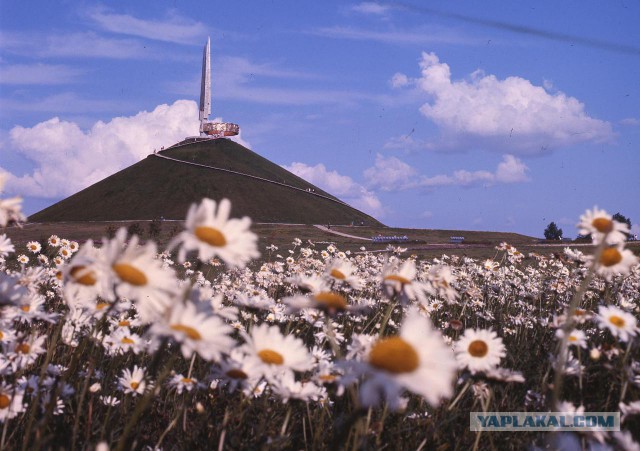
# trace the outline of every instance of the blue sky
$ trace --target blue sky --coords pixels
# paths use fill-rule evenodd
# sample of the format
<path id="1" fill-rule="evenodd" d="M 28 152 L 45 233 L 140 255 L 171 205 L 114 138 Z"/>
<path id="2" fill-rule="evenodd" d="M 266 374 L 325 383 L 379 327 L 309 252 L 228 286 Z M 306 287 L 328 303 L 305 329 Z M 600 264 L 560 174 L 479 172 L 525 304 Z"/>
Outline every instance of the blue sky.
<path id="1" fill-rule="evenodd" d="M 158 2 L 14 2 L 0 1 L 0 170 L 11 173 L 6 191 L 24 195 L 26 213 L 32 213 L 147 156 L 155 148 L 170 145 L 197 131 L 197 105 L 202 47 L 208 35 L 212 38 L 213 116 L 241 124 L 240 141 L 267 158 L 282 165 L 393 226 L 512 231 L 539 236 L 550 221 L 556 221 L 568 236 L 576 236 L 574 225 L 583 211 L 596 205 L 612 213 L 619 211 L 640 224 L 640 153 L 640 28 L 640 3 L 632 1 L 503 2 L 499 1 L 415 2 L 206 2 Z"/>

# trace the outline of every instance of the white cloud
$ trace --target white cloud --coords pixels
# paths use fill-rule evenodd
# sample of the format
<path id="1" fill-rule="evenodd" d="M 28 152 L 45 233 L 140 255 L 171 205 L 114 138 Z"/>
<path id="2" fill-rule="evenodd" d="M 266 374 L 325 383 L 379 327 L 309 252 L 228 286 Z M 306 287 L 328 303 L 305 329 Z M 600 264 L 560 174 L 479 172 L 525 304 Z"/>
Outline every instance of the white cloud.
<path id="1" fill-rule="evenodd" d="M 130 117 L 117 117 L 108 122 L 99 121 L 88 130 L 83 130 L 74 122 L 63 121 L 56 117 L 29 128 L 17 126 L 9 132 L 9 142 L 4 145 L 12 151 L 19 153 L 35 165 L 32 172 L 21 176 L 11 175 L 7 188 L 22 195 L 46 198 L 68 196 L 142 159 L 160 147 L 172 145 L 188 136 L 198 135 L 198 124 L 197 103 L 181 99 L 170 105 L 160 105 L 150 112 L 144 111 Z"/>
<path id="2" fill-rule="evenodd" d="M 477 45 L 487 40 L 464 36 L 460 31 L 439 27 L 433 27 L 410 30 L 403 30 L 399 31 L 392 29 L 385 31 L 370 30 L 359 28 L 336 26 L 331 27 L 322 27 L 314 29 L 307 33 L 318 36 L 336 39 L 345 39 L 361 41 L 371 41 L 399 45 L 428 45 L 437 43 L 442 44 Z"/>
<path id="3" fill-rule="evenodd" d="M 613 139 L 614 134 L 610 123 L 590 117 L 586 112 L 583 103 L 561 92 L 551 94 L 543 86 L 536 86 L 526 79 L 514 76 L 501 80 L 493 75 L 486 75 L 481 71 L 474 71 L 467 80 L 452 80 L 450 68 L 446 63 L 442 63 L 434 53 L 423 53 L 420 64 L 421 77 L 412 81 L 417 87 L 432 97 L 432 101 L 424 104 L 420 109 L 421 113 L 440 127 L 443 137 L 441 148 L 448 148 L 457 150 L 477 146 L 487 149 L 498 149 L 523 154 L 534 154 L 548 151 L 554 148 L 585 142 L 599 142 Z M 395 79 L 400 79 L 396 73 Z"/>
<path id="4" fill-rule="evenodd" d="M 459 186 L 468 187 L 478 185 L 492 186 L 498 184 L 505 184 L 526 182 L 530 180 L 527 174 L 528 168 L 522 161 L 512 155 L 506 154 L 494 172 L 483 170 L 474 171 L 460 170 L 455 171 L 450 175 L 442 174 L 429 177 L 422 175 L 418 175 L 414 168 L 395 157 L 386 158 L 378 153 L 374 166 L 365 170 L 364 175 L 367 182 L 367 188 L 384 191 L 398 191 L 416 188 L 433 188 L 443 186 Z"/>
<path id="5" fill-rule="evenodd" d="M 408 134 L 390 138 L 383 146 L 384 149 L 397 150 L 401 150 L 408 153 L 420 150 L 431 150 L 434 148 L 433 143 L 419 139 L 415 139 L 412 135 L 413 131 Z"/>
<path id="6" fill-rule="evenodd" d="M 104 112 L 121 111 L 132 107 L 132 102 L 125 100 L 91 99 L 81 97 L 71 91 L 38 98 L 37 101 L 20 99 L 20 100 L 6 98 L 0 99 L 2 107 L 5 111 L 32 111 L 45 112 L 68 113 L 78 113 L 83 114 L 89 112 Z"/>
<path id="7" fill-rule="evenodd" d="M 64 65 L 57 65 L 37 63 L 38 64 L 23 64 L 5 65 L 0 68 L 0 84 L 21 85 L 51 85 L 72 83 L 77 81 L 77 76 L 81 74 L 81 71 Z"/>
<path id="8" fill-rule="evenodd" d="M 621 120 L 620 122 L 622 125 L 631 126 L 639 126 L 640 124 L 640 119 L 631 117 L 630 118 L 626 118 Z"/>
<path id="9" fill-rule="evenodd" d="M 47 35 L 33 35 L 32 33 L 4 31 L 0 34 L 0 48 L 12 52 L 31 57 L 100 58 L 126 59 L 141 58 L 158 58 L 159 56 L 156 52 L 149 49 L 140 41 L 133 39 L 112 38 L 99 35 L 93 32 L 62 33 Z M 163 57 L 167 57 L 166 52 Z"/>
<path id="10" fill-rule="evenodd" d="M 512 155 L 503 155 L 503 161 L 499 164 L 495 174 L 496 182 L 505 183 L 517 183 L 530 180 L 529 179 L 526 173 L 528 169 L 524 163 Z"/>
<path id="11" fill-rule="evenodd" d="M 367 15 L 385 15 L 391 8 L 391 6 L 374 2 L 362 2 L 351 7 L 352 11 L 353 11 Z"/>
<path id="12" fill-rule="evenodd" d="M 405 74 L 399 73 L 395 73 L 392 77 L 390 81 L 390 84 L 392 88 L 398 88 L 406 86 L 409 84 L 409 79 Z"/>
<path id="13" fill-rule="evenodd" d="M 222 57 L 218 62 L 214 61 L 216 68 L 212 78 L 213 90 L 217 99 L 231 99 L 263 104 L 286 105 L 347 105 L 362 101 L 386 101 L 387 97 L 349 90 L 333 90 L 314 87 L 308 88 L 300 88 L 292 87 L 293 83 L 287 83 L 284 88 L 280 82 L 277 86 L 264 86 L 265 79 L 270 78 L 282 80 L 310 80 L 322 78 L 315 74 L 280 68 L 271 63 L 256 63 L 242 57 Z M 195 77 L 191 81 L 166 84 L 169 91 L 180 94 L 191 94 L 199 89 L 200 79 Z"/>
<path id="14" fill-rule="evenodd" d="M 138 18 L 125 14 L 117 14 L 108 12 L 102 9 L 98 9 L 89 13 L 89 17 L 99 26 L 103 29 L 111 32 L 141 37 L 149 39 L 184 44 L 201 44 L 203 40 L 207 35 L 207 27 L 202 23 L 174 14 L 163 20 L 147 20 Z"/>
<path id="15" fill-rule="evenodd" d="M 415 179 L 417 172 L 414 168 L 395 157 L 386 158 L 380 154 L 377 154 L 374 166 L 369 168 L 364 171 L 364 176 L 368 187 L 372 189 L 376 189 L 384 191 L 394 191 L 406 189 L 415 186 L 416 180 Z"/>
<path id="16" fill-rule="evenodd" d="M 374 193 L 368 190 L 348 176 L 342 175 L 335 171 L 330 171 L 322 164 L 311 166 L 299 162 L 295 162 L 290 165 L 283 167 L 287 170 L 346 202 L 354 207 L 363 211 L 371 215 L 379 218 L 383 216 L 384 212 L 381 202 Z"/>

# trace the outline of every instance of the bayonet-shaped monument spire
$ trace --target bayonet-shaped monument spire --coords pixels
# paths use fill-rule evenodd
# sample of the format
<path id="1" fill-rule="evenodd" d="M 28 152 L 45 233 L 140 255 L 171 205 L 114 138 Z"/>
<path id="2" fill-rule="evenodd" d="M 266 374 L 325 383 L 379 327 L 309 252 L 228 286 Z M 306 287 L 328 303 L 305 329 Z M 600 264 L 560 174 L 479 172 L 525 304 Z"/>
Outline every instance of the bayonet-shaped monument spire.
<path id="1" fill-rule="evenodd" d="M 199 113 L 200 127 L 200 136 L 216 138 L 232 136 L 238 135 L 239 131 L 239 127 L 237 124 L 224 122 L 210 122 L 209 117 L 211 114 L 211 73 L 210 50 L 210 39 L 209 37 L 204 48 L 203 57 L 201 87 Z"/>
<path id="2" fill-rule="evenodd" d="M 201 83 L 200 104 L 199 118 L 200 122 L 200 132 L 201 136 L 205 136 L 203 126 L 206 121 L 207 123 L 210 113 L 211 115 L 211 75 L 210 52 L 210 39 L 209 37 L 204 48 L 203 54 L 202 73 Z"/>

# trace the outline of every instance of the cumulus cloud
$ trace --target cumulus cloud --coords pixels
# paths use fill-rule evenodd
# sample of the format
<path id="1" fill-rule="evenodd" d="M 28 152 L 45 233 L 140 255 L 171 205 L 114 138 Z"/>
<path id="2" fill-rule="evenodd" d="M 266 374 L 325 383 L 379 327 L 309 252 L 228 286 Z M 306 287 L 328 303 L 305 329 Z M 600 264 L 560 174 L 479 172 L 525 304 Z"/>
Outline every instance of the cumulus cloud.
<path id="1" fill-rule="evenodd" d="M 416 170 L 406 163 L 395 157 L 385 158 L 382 154 L 377 154 L 374 166 L 364 171 L 364 176 L 368 187 L 385 191 L 395 191 L 405 189 L 411 187 L 415 182 Z"/>
<path id="2" fill-rule="evenodd" d="M 84 130 L 76 123 L 53 118 L 31 127 L 15 126 L 9 133 L 8 142 L 3 146 L 33 162 L 33 171 L 24 175 L 11 175 L 7 184 L 8 190 L 28 196 L 47 198 L 56 198 L 70 195 L 126 167 L 143 159 L 155 149 L 172 145 L 188 136 L 198 135 L 198 106 L 194 101 L 179 100 L 171 105 L 160 105 L 150 112 L 144 111 L 129 117 L 118 117 L 106 122 L 99 121 L 88 130 Z"/>
<path id="3" fill-rule="evenodd" d="M 449 175 L 443 174 L 432 176 L 419 175 L 414 168 L 395 157 L 384 157 L 378 153 L 374 166 L 365 170 L 364 175 L 369 189 L 385 191 L 399 191 L 416 188 L 433 188 L 443 186 L 457 186 L 468 187 L 478 185 L 490 186 L 500 184 L 521 183 L 529 180 L 527 167 L 520 159 L 506 153 L 494 172 L 483 170 L 474 171 L 458 170 Z"/>
<path id="4" fill-rule="evenodd" d="M 283 167 L 287 170 L 346 202 L 355 207 L 373 216 L 382 217 L 384 213 L 382 205 L 380 201 L 375 194 L 353 180 L 351 177 L 339 174 L 337 171 L 330 171 L 322 164 L 311 166 L 299 162 L 295 162 L 290 165 Z"/>
<path id="5" fill-rule="evenodd" d="M 521 154 L 535 154 L 578 143 L 607 141 L 613 138 L 611 123 L 590 117 L 585 110 L 585 105 L 575 98 L 560 92 L 550 93 L 545 87 L 532 84 L 529 80 L 514 75 L 501 80 L 493 75 L 487 75 L 479 70 L 472 73 L 468 79 L 453 80 L 449 65 L 440 61 L 434 53 L 423 53 L 420 64 L 421 75 L 418 79 L 412 80 L 412 84 L 431 96 L 431 100 L 420 108 L 421 113 L 440 127 L 443 139 L 441 147 L 456 149 L 478 146 L 487 149 L 499 149 Z M 400 74 L 395 74 L 390 84 L 400 87 L 406 84 Z"/>

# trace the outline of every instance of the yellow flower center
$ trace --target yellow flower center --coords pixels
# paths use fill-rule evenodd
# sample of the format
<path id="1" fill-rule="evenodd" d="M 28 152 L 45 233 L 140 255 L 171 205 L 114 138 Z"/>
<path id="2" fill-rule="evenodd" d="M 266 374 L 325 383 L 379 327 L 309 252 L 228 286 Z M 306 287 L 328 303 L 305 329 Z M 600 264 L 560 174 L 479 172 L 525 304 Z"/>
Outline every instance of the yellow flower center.
<path id="1" fill-rule="evenodd" d="M 55 277 L 57 278 L 55 279 L 62 280 L 63 278 L 63 276 L 61 271 L 57 271 Z"/>
<path id="2" fill-rule="evenodd" d="M 615 326 L 619 328 L 623 328 L 625 325 L 625 320 L 619 316 L 613 315 L 609 317 L 609 322 L 613 324 Z"/>
<path id="3" fill-rule="evenodd" d="M 193 379 L 191 378 L 182 378 L 181 381 L 182 383 L 187 384 L 191 384 L 193 383 Z"/>
<path id="4" fill-rule="evenodd" d="M 124 344 L 134 344 L 135 342 L 135 341 L 128 337 L 125 337 L 121 339 L 121 343 Z"/>
<path id="5" fill-rule="evenodd" d="M 264 349 L 260 351 L 259 350 L 258 355 L 263 362 L 272 365 L 281 365 L 285 362 L 283 356 L 279 353 L 270 349 Z"/>
<path id="6" fill-rule="evenodd" d="M 110 305 L 109 303 L 101 302 L 96 305 L 96 308 L 97 310 L 101 310 L 109 306 Z"/>
<path id="7" fill-rule="evenodd" d="M 124 321 L 120 321 L 118 324 L 119 327 L 128 327 L 130 326 L 130 322 L 127 320 L 122 320 Z"/>
<path id="8" fill-rule="evenodd" d="M 18 353 L 26 354 L 30 352 L 30 345 L 27 343 L 21 343 L 15 348 Z"/>
<path id="9" fill-rule="evenodd" d="M 468 349 L 469 354 L 474 357 L 480 358 L 485 356 L 488 352 L 488 346 L 485 341 L 479 340 L 474 340 L 469 344 Z"/>
<path id="10" fill-rule="evenodd" d="M 579 339 L 576 336 L 572 335 L 570 335 L 568 339 L 568 341 L 573 342 L 575 342 Z"/>
<path id="11" fill-rule="evenodd" d="M 396 374 L 414 372 L 419 366 L 419 356 L 413 346 L 398 336 L 391 337 L 380 339 L 372 348 L 369 355 L 369 363 L 376 368 Z"/>
<path id="12" fill-rule="evenodd" d="M 227 243 L 226 239 L 223 233 L 215 228 L 204 226 L 200 226 L 195 228 L 194 233 L 197 238 L 202 241 L 212 246 L 219 247 L 225 246 Z"/>
<path id="13" fill-rule="evenodd" d="M 37 248 L 37 246 L 35 245 L 31 245 L 30 248 L 31 250 L 35 251 Z"/>
<path id="14" fill-rule="evenodd" d="M 92 271 L 88 271 L 85 266 L 80 265 L 78 266 L 74 266 L 70 271 L 71 276 L 75 282 L 83 285 L 90 286 L 94 285 L 96 282 L 95 273 Z"/>
<path id="15" fill-rule="evenodd" d="M 30 310 L 30 306 L 28 305 L 24 305 L 20 307 L 21 310 L 25 312 L 29 312 Z"/>
<path id="16" fill-rule="evenodd" d="M 397 275 L 392 274 L 384 277 L 384 281 L 393 281 L 401 283 L 403 285 L 411 284 L 410 280 L 404 277 Z"/>
<path id="17" fill-rule="evenodd" d="M 4 394 L 0 394 L 0 409 L 4 409 L 8 408 L 11 403 L 11 399 L 6 395 Z"/>
<path id="18" fill-rule="evenodd" d="M 202 338 L 201 334 L 195 329 L 189 326 L 181 324 L 173 324 L 169 327 L 176 331 L 184 333 L 188 338 L 192 340 L 197 341 L 201 340 Z"/>
<path id="19" fill-rule="evenodd" d="M 321 292 L 315 295 L 314 294 L 314 299 L 324 308 L 331 310 L 342 310 L 346 309 L 347 305 L 346 299 L 342 296 L 336 293 L 330 292 Z"/>
<path id="20" fill-rule="evenodd" d="M 148 280 L 146 276 L 143 272 L 131 265 L 127 263 L 117 263 L 112 266 L 113 270 L 121 280 L 132 285 L 137 286 L 142 286 L 146 285 Z"/>
<path id="21" fill-rule="evenodd" d="M 334 268 L 334 269 L 331 270 L 330 275 L 335 278 L 341 280 L 345 280 L 346 278 L 345 274 L 340 271 L 339 270 Z"/>
<path id="22" fill-rule="evenodd" d="M 226 372 L 227 376 L 234 379 L 243 379 L 243 380 L 248 378 L 248 375 L 243 371 L 239 369 L 231 369 Z"/>
<path id="23" fill-rule="evenodd" d="M 608 267 L 613 266 L 619 263 L 622 259 L 622 254 L 614 247 L 604 249 L 602 253 L 600 258 L 600 262 L 603 266 Z"/>
<path id="24" fill-rule="evenodd" d="M 139 382 L 135 381 L 133 381 L 130 383 L 130 387 L 134 390 L 138 390 L 137 389 L 139 386 L 140 385 Z"/>
<path id="25" fill-rule="evenodd" d="M 319 378 L 320 381 L 330 383 L 336 380 L 336 376 L 331 374 L 327 374 L 329 375 L 320 375 Z"/>
<path id="26" fill-rule="evenodd" d="M 614 225 L 612 220 L 600 217 L 601 218 L 597 218 L 592 221 L 592 226 L 601 233 L 608 233 L 612 231 Z"/>
<path id="27" fill-rule="evenodd" d="M 2 331 L 0 331 L 0 339 L 1 341 L 4 337 L 4 335 Z"/>

